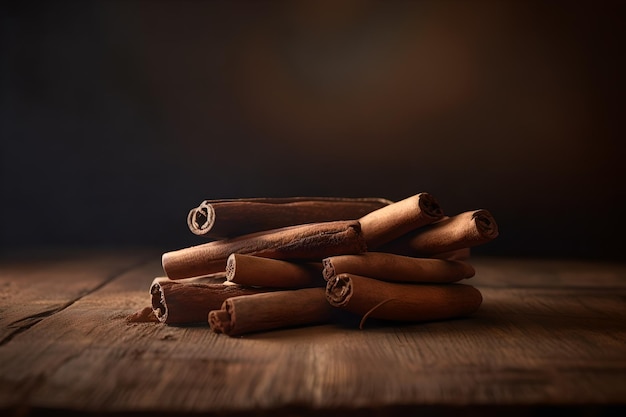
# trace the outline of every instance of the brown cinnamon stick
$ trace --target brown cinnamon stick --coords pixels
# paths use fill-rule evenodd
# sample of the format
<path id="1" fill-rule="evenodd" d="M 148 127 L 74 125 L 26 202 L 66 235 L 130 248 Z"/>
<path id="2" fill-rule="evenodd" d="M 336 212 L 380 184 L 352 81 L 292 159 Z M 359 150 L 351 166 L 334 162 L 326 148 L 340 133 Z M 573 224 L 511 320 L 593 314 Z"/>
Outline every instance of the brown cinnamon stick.
<path id="1" fill-rule="evenodd" d="M 348 273 L 365 276 L 385 281 L 400 282 L 412 282 L 449 283 L 472 277 L 475 273 L 474 267 L 465 262 L 440 259 L 417 258 L 385 253 L 371 252 L 355 255 L 343 255 L 325 258 L 323 262 L 323 276 L 327 281 L 334 276 L 343 273 Z"/>
<path id="2" fill-rule="evenodd" d="M 438 259 L 456 260 L 461 261 L 468 261 L 471 257 L 471 248 L 467 247 L 462 248 L 450 251 L 438 253 L 430 255 L 430 257 Z"/>
<path id="3" fill-rule="evenodd" d="M 380 247 L 378 251 L 418 257 L 423 256 L 430 256 L 472 247 L 490 242 L 498 236 L 498 226 L 492 214 L 488 210 L 481 209 L 462 213 L 412 231 L 403 236 Z"/>
<path id="4" fill-rule="evenodd" d="M 428 193 L 423 192 L 386 206 L 372 212 L 360 218 L 361 228 L 367 244 L 368 250 L 374 250 L 382 245 L 399 237 L 413 230 L 441 219 L 444 215 L 442 210 L 438 203 L 433 196 Z"/>
<path id="5" fill-rule="evenodd" d="M 234 237 L 241 235 L 301 224 L 345 220 L 355 220 L 373 211 L 392 203 L 390 200 L 379 198 L 344 198 L 322 197 L 293 197 L 289 198 L 259 198 L 204 200 L 196 207 L 190 210 L 187 219 L 188 227 L 194 234 L 218 239 Z"/>
<path id="6" fill-rule="evenodd" d="M 171 279 L 180 279 L 225 271 L 228 256 L 233 253 L 239 253 L 277 259 L 308 260 L 319 260 L 328 256 L 364 252 L 366 248 L 359 221 L 345 221 L 314 223 L 288 227 L 211 242 L 163 254 L 162 259 L 162 266 L 167 276 Z"/>
<path id="7" fill-rule="evenodd" d="M 248 288 L 233 284 L 225 284 L 223 278 L 221 281 L 211 278 L 207 278 L 173 281 L 164 277 L 154 278 L 150 290 L 152 309 L 159 322 L 180 325 L 185 324 L 206 323 L 207 314 L 212 310 L 219 309 L 226 298 L 235 296 L 255 294 L 264 291 L 260 289 Z"/>
<path id="8" fill-rule="evenodd" d="M 222 333 L 232 336 L 281 328 L 327 323 L 331 320 L 333 309 L 326 300 L 324 288 L 308 288 L 304 289 L 277 291 L 253 295 L 234 297 L 225 300 L 220 310 L 211 311 L 207 317 L 212 330 L 218 333 Z"/>
<path id="9" fill-rule="evenodd" d="M 482 297 L 479 291 L 472 286 L 461 284 L 403 284 L 386 282 L 366 277 L 350 274 L 339 274 L 329 280 L 326 289 L 326 297 L 331 305 L 362 316 L 388 320 L 417 322 L 448 319 L 466 316 L 475 312 L 482 302 Z"/>
<path id="10" fill-rule="evenodd" d="M 227 280 L 241 285 L 278 288 L 296 288 L 323 287 L 326 283 L 322 276 L 322 267 L 321 263 L 307 262 L 293 262 L 242 254 L 231 254 L 227 260 L 226 273 Z"/>

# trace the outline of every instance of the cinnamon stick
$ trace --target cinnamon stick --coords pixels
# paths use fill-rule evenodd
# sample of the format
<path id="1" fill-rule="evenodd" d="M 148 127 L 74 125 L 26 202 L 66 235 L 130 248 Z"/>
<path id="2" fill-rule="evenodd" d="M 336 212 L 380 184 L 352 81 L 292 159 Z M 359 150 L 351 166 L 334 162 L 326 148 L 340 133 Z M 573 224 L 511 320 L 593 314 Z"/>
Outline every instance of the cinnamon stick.
<path id="1" fill-rule="evenodd" d="M 444 215 L 442 210 L 436 199 L 428 193 L 423 192 L 386 206 L 367 214 L 359 219 L 365 239 L 367 244 L 368 250 L 373 250 L 388 242 L 393 240 L 413 230 L 441 219 Z"/>
<path id="2" fill-rule="evenodd" d="M 187 217 L 187 224 L 192 233 L 202 236 L 220 239 L 301 224 L 345 220 L 356 220 L 370 212 L 393 203 L 389 200 L 378 198 L 345 198 L 323 197 L 293 197 L 289 198 L 262 198 L 204 200 L 196 207 L 191 209 Z"/>
<path id="3" fill-rule="evenodd" d="M 334 276 L 343 273 L 348 273 L 365 276 L 385 281 L 400 282 L 419 282 L 442 283 L 454 282 L 474 276 L 475 270 L 471 265 L 465 262 L 440 259 L 416 258 L 386 253 L 368 252 L 363 254 L 353 255 L 343 255 L 330 257 L 323 259 L 323 276 L 327 281 Z"/>
<path id="4" fill-rule="evenodd" d="M 295 288 L 322 287 L 326 284 L 322 276 L 322 265 L 318 262 L 299 263 L 255 256 L 242 254 L 232 254 L 227 258 L 226 275 L 227 280 L 241 285 L 278 288 Z"/>
<path id="5" fill-rule="evenodd" d="M 333 309 L 326 300 L 324 288 L 308 288 L 304 289 L 277 291 L 253 295 L 233 297 L 225 300 L 220 310 L 211 311 L 207 317 L 212 330 L 218 333 L 222 333 L 232 336 L 281 328 L 327 323 L 331 320 Z"/>
<path id="6" fill-rule="evenodd" d="M 416 322 L 448 319 L 466 316 L 475 312 L 482 302 L 482 296 L 476 288 L 463 284 L 409 284 L 391 283 L 352 274 L 339 274 L 329 280 L 326 289 L 326 296 L 329 303 L 333 306 L 363 316 L 387 320 Z"/>
<path id="7" fill-rule="evenodd" d="M 261 289 L 248 288 L 230 283 L 225 284 L 223 278 L 221 281 L 213 278 L 205 278 L 174 281 L 164 277 L 158 277 L 153 280 L 150 290 L 152 309 L 158 321 L 162 323 L 181 325 L 185 324 L 206 323 L 207 314 L 212 310 L 219 309 L 224 301 L 229 297 L 254 294 L 261 292 Z"/>
<path id="8" fill-rule="evenodd" d="M 456 260 L 461 261 L 468 261 L 471 257 L 471 248 L 467 247 L 462 248 L 446 252 L 443 252 L 430 255 L 430 257 L 438 259 Z"/>
<path id="9" fill-rule="evenodd" d="M 380 247 L 378 251 L 418 257 L 423 256 L 431 256 L 472 247 L 490 242 L 498 236 L 498 226 L 492 214 L 488 210 L 480 209 L 462 213 L 415 230 Z"/>
<path id="10" fill-rule="evenodd" d="M 166 253 L 162 255 L 162 266 L 167 276 L 171 279 L 179 279 L 219 272 L 225 270 L 228 256 L 233 253 L 239 253 L 277 259 L 308 260 L 320 260 L 328 256 L 364 252 L 366 248 L 359 221 L 351 220 L 308 224 L 293 226 L 245 235 L 235 238 L 220 240 Z"/>

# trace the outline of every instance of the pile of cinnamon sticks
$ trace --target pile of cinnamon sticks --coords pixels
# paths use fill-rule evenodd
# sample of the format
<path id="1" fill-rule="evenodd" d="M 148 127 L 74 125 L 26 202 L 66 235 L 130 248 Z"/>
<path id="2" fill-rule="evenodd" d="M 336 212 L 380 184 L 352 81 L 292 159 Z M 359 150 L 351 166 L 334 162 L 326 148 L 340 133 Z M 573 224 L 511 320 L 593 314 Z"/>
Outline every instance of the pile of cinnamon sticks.
<path id="1" fill-rule="evenodd" d="M 213 331 L 233 336 L 279 328 L 328 323 L 343 315 L 361 317 L 361 328 L 367 317 L 404 322 L 415 322 L 450 319 L 470 315 L 478 309 L 482 301 L 481 293 L 472 286 L 457 282 L 474 276 L 475 270 L 469 262 L 470 248 L 489 242 L 498 236 L 498 227 L 492 215 L 482 208 L 447 217 L 433 196 L 424 192 L 396 202 L 378 198 L 335 198 L 315 197 L 206 200 L 189 212 L 187 223 L 193 233 L 208 239 L 206 243 L 162 254 L 162 264 L 166 276 L 155 278 L 150 287 L 151 306 L 130 317 L 131 322 L 150 320 L 175 325 L 207 323 Z"/>

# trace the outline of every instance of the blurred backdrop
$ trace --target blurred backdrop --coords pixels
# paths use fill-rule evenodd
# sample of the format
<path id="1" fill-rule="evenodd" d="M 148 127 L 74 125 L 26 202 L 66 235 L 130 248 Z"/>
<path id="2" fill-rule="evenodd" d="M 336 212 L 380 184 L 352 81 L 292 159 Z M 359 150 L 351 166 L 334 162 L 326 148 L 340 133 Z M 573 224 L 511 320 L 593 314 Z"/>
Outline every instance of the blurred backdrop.
<path id="1" fill-rule="evenodd" d="M 623 1 L 248 1 L 16 1 L 1 6 L 0 117 L 0 243 L 3 248 L 56 245 L 124 246 L 149 244 L 170 250 L 202 242 L 186 229 L 186 212 L 205 198 L 314 195 L 401 199 L 425 190 L 435 195 L 448 215 L 479 208 L 489 209 L 499 222 L 501 237 L 476 251 L 488 255 L 545 256 L 622 259 L 625 238 L 624 99 Z"/>

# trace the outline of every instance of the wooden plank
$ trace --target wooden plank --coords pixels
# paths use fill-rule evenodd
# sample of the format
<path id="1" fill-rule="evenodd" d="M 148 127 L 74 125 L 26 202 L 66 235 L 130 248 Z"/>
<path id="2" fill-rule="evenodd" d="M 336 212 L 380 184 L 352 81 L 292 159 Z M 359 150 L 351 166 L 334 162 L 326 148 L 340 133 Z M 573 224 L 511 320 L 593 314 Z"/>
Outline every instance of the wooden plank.
<path id="1" fill-rule="evenodd" d="M 50 384 L 54 385 L 54 370 L 90 351 L 89 345 L 104 353 L 105 360 L 115 360 L 109 356 L 120 344 L 133 350 L 133 341 L 128 339 L 125 334 L 127 314 L 138 305 L 146 303 L 149 283 L 154 275 L 163 274 L 160 265 L 154 260 L 159 258 L 157 253 L 149 251 L 150 262 L 146 263 L 146 251 L 138 255 L 134 251 L 127 254 L 111 253 L 89 256 L 66 257 L 62 262 L 38 263 L 31 274 L 15 275 L 16 281 L 23 285 L 35 287 L 29 297 L 44 294 L 47 287 L 53 294 L 62 294 L 62 300 L 81 293 L 73 289 L 71 278 L 89 284 L 88 288 L 93 290 L 47 315 L 42 315 L 41 319 L 0 346 L 0 409 L 8 405 L 12 408 L 32 405 L 30 399 L 35 389 L 43 389 Z M 98 375 L 89 373 L 93 368 L 89 366 L 76 371 L 82 372 L 81 378 L 93 378 L 93 384 L 98 384 Z M 70 292 L 58 287 L 44 277 L 61 277 L 63 283 L 70 287 Z M 150 272 L 146 275 L 132 271 L 145 271 L 145 267 Z M 66 381 L 70 384 L 80 384 L 80 380 Z M 109 269 L 111 264 L 117 265 L 117 269 Z"/>
<path id="2" fill-rule="evenodd" d="M 125 251 L 119 250 L 72 250 L 49 249 L 41 251 L 4 253 L 0 259 L 0 346 L 16 334 L 29 328 L 43 319 L 67 307 L 80 298 L 98 289 L 123 271 L 158 255 L 155 250 L 138 249 Z"/>
<path id="3" fill-rule="evenodd" d="M 314 410 L 384 410 L 399 406 L 415 409 L 428 406 L 587 405 L 621 404 L 626 395 L 626 290 L 568 288 L 567 280 L 554 287 L 506 288 L 484 276 L 484 304 L 473 318 L 434 323 L 395 325 L 370 321 L 361 332 L 354 322 L 276 331 L 236 338 L 211 333 L 207 326 L 174 327 L 157 324 L 127 324 L 124 318 L 149 302 L 147 291 L 152 278 L 162 273 L 158 259 L 141 267 L 133 268 L 20 333 L 0 347 L 0 410 L 76 410 L 96 413 L 125 411 L 173 413 L 188 412 L 232 413 L 249 411 Z M 493 277 L 510 276 L 514 271 L 528 270 L 523 261 L 511 261 L 493 269 Z M 555 275 L 575 277 L 576 286 L 593 287 L 594 281 L 584 282 L 564 263 Z M 536 280 L 541 285 L 552 275 Z M 106 256 L 94 264 L 104 265 Z"/>

